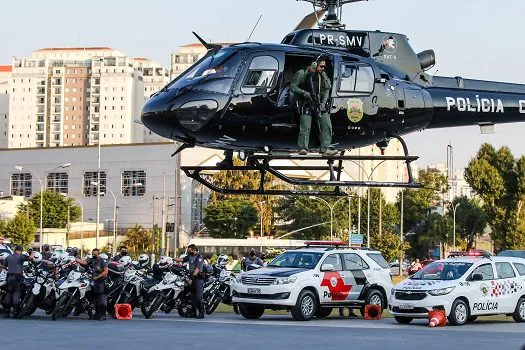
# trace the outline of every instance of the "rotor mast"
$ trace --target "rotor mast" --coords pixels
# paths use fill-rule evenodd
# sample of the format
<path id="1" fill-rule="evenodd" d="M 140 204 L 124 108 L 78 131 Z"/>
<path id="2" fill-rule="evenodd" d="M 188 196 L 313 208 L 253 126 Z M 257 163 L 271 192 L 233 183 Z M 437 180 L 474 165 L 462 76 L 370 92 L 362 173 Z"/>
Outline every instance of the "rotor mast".
<path id="1" fill-rule="evenodd" d="M 336 28 L 340 29 L 345 27 L 345 24 L 341 24 L 342 12 L 342 7 L 344 4 L 356 2 L 361 1 L 369 1 L 367 0 L 297 0 L 300 1 L 304 1 L 312 3 L 314 7 L 314 11 L 316 6 L 327 11 L 326 17 L 321 20 L 323 21 L 318 21 L 319 28 Z"/>

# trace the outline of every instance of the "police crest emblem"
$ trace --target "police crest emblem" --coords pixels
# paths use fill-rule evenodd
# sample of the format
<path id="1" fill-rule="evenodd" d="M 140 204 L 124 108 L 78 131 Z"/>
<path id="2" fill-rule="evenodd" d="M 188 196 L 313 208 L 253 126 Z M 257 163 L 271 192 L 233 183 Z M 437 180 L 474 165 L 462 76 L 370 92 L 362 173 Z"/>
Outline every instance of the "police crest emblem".
<path id="1" fill-rule="evenodd" d="M 350 121 L 354 123 L 356 123 L 362 120 L 364 114 L 363 109 L 363 103 L 361 99 L 356 98 L 352 98 L 347 101 L 347 115 Z"/>

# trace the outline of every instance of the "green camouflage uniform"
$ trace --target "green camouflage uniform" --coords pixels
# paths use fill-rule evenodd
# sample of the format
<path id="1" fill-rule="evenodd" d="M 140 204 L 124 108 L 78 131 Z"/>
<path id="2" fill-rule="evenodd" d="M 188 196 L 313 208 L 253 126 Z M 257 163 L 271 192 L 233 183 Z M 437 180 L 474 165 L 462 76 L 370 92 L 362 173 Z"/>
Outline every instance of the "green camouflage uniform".
<path id="1" fill-rule="evenodd" d="M 330 96 L 331 86 L 330 80 L 325 72 L 313 73 L 312 79 L 321 79 L 319 86 L 319 91 L 315 92 L 319 99 L 321 108 L 321 115 L 316 119 L 320 132 L 320 150 L 322 152 L 328 149 L 331 143 L 332 135 L 332 127 L 330 118 L 330 114 L 326 109 L 327 102 Z M 294 93 L 301 104 L 307 103 L 306 98 L 308 92 L 305 89 L 305 83 L 308 72 L 308 68 L 305 68 L 298 71 L 294 76 L 290 86 L 292 93 Z M 311 112 L 300 115 L 300 129 L 298 139 L 298 145 L 300 149 L 309 150 L 309 138 L 311 127 L 312 117 Z M 310 112 L 313 108 L 309 108 Z"/>

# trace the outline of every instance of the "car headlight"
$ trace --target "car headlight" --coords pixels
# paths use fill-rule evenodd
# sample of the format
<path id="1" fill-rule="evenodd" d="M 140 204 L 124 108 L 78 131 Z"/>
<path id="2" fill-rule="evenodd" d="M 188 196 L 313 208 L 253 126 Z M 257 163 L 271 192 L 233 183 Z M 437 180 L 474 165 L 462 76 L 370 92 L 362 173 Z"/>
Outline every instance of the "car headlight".
<path id="1" fill-rule="evenodd" d="M 294 283 L 297 279 L 297 277 L 296 276 L 293 276 L 289 277 L 277 278 L 274 282 L 274 284 L 278 285 Z"/>
<path id="2" fill-rule="evenodd" d="M 396 290 L 392 288 L 391 291 L 391 295 L 394 295 L 396 291 Z"/>
<path id="3" fill-rule="evenodd" d="M 439 289 L 432 290 L 428 291 L 429 294 L 435 296 L 439 296 L 448 294 L 454 290 L 452 289 L 456 288 L 453 286 L 451 287 L 450 287 Z"/>

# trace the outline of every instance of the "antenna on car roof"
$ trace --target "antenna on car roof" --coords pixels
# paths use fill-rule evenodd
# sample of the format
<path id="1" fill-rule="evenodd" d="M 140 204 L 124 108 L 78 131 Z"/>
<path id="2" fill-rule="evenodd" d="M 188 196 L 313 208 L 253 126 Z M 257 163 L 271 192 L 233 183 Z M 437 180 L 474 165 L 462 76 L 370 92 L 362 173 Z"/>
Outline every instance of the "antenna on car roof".
<path id="1" fill-rule="evenodd" d="M 249 42 L 255 30 L 258 25 L 258 24 L 262 17 L 262 14 L 261 14 L 258 19 L 249 36 L 246 41 L 247 42 Z"/>

